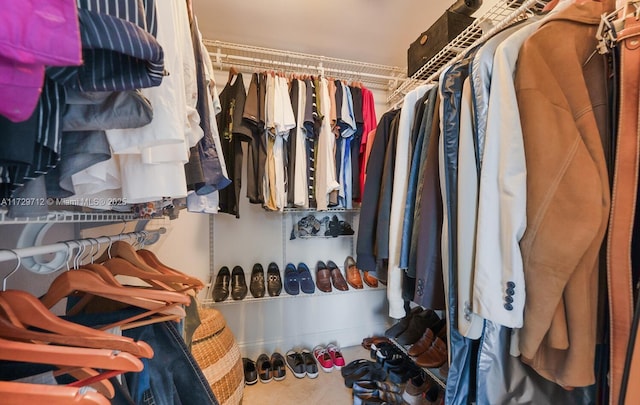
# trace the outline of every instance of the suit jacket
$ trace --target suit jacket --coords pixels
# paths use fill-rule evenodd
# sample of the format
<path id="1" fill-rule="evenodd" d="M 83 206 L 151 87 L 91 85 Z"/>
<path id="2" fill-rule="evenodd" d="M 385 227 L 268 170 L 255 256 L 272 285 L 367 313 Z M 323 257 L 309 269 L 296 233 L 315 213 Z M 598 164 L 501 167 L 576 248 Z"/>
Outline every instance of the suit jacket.
<path id="1" fill-rule="evenodd" d="M 600 2 L 586 1 L 581 4 L 574 3 L 551 17 L 525 42 L 520 52 L 516 81 L 516 89 L 523 131 L 527 173 L 527 229 L 521 242 L 527 293 L 523 328 L 520 335 L 521 358 L 543 376 L 564 386 L 585 386 L 594 383 L 594 366 L 598 288 L 598 263 L 600 247 L 606 230 L 610 203 L 609 184 L 602 139 L 607 135 L 606 122 L 607 104 L 605 63 L 602 56 L 594 52 L 597 44 L 595 37 L 603 7 Z"/>

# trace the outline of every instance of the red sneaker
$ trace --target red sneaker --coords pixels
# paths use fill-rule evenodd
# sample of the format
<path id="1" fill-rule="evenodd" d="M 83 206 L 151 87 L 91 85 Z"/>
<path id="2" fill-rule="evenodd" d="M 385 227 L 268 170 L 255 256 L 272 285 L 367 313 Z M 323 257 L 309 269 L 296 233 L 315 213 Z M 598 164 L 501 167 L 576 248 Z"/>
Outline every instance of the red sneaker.
<path id="1" fill-rule="evenodd" d="M 316 360 L 323 371 L 327 372 L 331 372 L 334 366 L 333 362 L 332 357 L 326 349 L 319 345 L 313 349 L 313 353 Z"/>
<path id="2" fill-rule="evenodd" d="M 329 354 L 333 363 L 333 366 L 338 370 L 340 370 L 344 365 L 345 367 L 345 361 L 340 351 L 339 347 L 333 344 L 329 344 L 325 349 Z"/>

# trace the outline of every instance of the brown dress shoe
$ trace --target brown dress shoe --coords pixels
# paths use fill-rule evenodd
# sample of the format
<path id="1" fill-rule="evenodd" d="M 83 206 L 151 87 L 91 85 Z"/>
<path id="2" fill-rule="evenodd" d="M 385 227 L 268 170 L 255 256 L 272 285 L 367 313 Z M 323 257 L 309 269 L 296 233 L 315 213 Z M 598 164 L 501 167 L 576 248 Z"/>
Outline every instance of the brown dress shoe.
<path id="1" fill-rule="evenodd" d="M 345 260 L 344 266 L 346 275 L 346 278 L 349 285 L 356 289 L 363 289 L 363 281 L 360 273 L 357 268 L 355 260 L 349 255 Z"/>
<path id="2" fill-rule="evenodd" d="M 378 286 L 378 279 L 370 275 L 368 271 L 364 271 L 363 274 L 363 280 L 365 284 L 372 288 L 377 288 Z"/>
<path id="3" fill-rule="evenodd" d="M 327 266 L 330 272 L 331 276 L 331 280 L 335 288 L 341 291 L 347 291 L 348 287 L 347 283 L 338 267 L 333 261 L 329 260 L 327 263 Z"/>
<path id="4" fill-rule="evenodd" d="M 416 364 L 422 367 L 433 368 L 440 367 L 446 362 L 448 357 L 447 352 L 447 346 L 445 342 L 439 338 L 436 338 L 430 348 L 425 352 L 416 358 Z"/>
<path id="5" fill-rule="evenodd" d="M 331 273 L 323 261 L 318 261 L 316 267 L 316 284 L 319 290 L 326 292 L 331 292 L 332 290 L 331 277 Z"/>
<path id="6" fill-rule="evenodd" d="M 412 345 L 408 351 L 408 354 L 413 357 L 416 357 L 427 351 L 431 346 L 435 340 L 435 336 L 433 331 L 428 327 L 422 336 L 416 343 Z"/>

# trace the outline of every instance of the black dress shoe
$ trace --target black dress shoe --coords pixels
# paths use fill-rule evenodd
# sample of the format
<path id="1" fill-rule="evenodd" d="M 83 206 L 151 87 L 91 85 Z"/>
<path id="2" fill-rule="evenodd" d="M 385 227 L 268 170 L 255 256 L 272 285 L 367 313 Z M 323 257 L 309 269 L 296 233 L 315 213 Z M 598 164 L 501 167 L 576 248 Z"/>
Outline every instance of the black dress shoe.
<path id="1" fill-rule="evenodd" d="M 239 266 L 235 266 L 232 271 L 231 278 L 231 297 L 235 300 L 241 300 L 245 298 L 247 294 L 248 290 L 243 269 Z"/>
<path id="2" fill-rule="evenodd" d="M 258 376 L 256 367 L 256 363 L 252 360 L 247 358 L 243 358 L 243 363 L 244 375 L 245 383 L 248 385 L 252 385 L 258 382 Z"/>
<path id="3" fill-rule="evenodd" d="M 226 300 L 228 297 L 230 292 L 229 288 L 230 278 L 230 273 L 228 267 L 223 266 L 219 271 L 216 277 L 212 293 L 212 297 L 215 302 L 220 302 Z"/>
<path id="4" fill-rule="evenodd" d="M 282 290 L 283 285 L 279 269 L 276 263 L 273 262 L 269 264 L 267 271 L 267 291 L 270 296 L 279 296 Z"/>
<path id="5" fill-rule="evenodd" d="M 262 298 L 265 294 L 265 280 L 263 267 L 259 264 L 255 264 L 252 269 L 250 285 L 250 292 L 254 298 Z"/>

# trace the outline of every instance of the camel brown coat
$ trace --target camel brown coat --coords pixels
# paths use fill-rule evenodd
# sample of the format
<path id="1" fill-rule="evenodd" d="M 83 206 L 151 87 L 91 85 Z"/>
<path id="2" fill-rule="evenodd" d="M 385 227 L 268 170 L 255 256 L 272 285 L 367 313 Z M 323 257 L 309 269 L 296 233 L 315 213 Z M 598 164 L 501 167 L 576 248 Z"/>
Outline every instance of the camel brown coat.
<path id="1" fill-rule="evenodd" d="M 578 1 L 552 16 L 524 43 L 519 55 L 516 77 L 516 88 L 523 131 L 527 173 L 527 229 L 521 241 L 526 285 L 526 299 L 523 328 L 520 334 L 520 348 L 522 359 L 544 377 L 566 387 L 587 386 L 594 382 L 594 365 L 598 292 L 599 252 L 606 230 L 610 203 L 609 184 L 603 142 L 609 138 L 607 130 L 607 100 L 605 60 L 596 52 L 596 32 L 603 9 L 603 3 L 591 1 Z"/>

